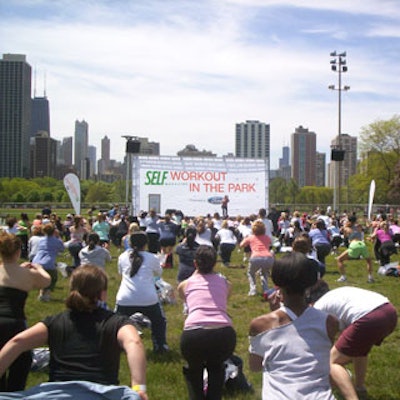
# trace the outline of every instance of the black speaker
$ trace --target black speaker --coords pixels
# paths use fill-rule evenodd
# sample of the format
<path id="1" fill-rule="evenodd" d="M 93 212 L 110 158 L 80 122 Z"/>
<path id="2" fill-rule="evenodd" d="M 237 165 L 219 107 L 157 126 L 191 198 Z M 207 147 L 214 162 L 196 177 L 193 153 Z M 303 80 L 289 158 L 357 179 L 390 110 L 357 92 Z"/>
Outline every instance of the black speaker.
<path id="1" fill-rule="evenodd" d="M 342 161 L 344 160 L 345 152 L 344 150 L 334 149 L 332 149 L 331 154 L 331 160 L 334 161 Z"/>
<path id="2" fill-rule="evenodd" d="M 140 141 L 134 140 L 128 140 L 126 146 L 126 153 L 136 154 L 140 153 L 140 145 L 141 145 Z"/>

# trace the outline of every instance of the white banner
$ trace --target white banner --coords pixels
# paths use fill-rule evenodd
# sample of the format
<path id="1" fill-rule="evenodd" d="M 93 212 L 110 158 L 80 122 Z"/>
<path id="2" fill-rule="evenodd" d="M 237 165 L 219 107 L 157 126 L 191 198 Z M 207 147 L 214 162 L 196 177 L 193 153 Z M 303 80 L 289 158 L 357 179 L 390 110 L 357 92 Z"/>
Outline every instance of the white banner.
<path id="1" fill-rule="evenodd" d="M 268 206 L 268 178 L 265 160 L 226 158 L 207 158 L 165 157 L 136 157 L 133 166 L 133 210 L 136 214 L 143 210 L 154 208 L 162 214 L 169 209 L 181 210 L 184 215 L 195 216 L 217 213 L 222 214 L 221 203 L 225 195 L 229 197 L 228 212 L 230 216 L 242 215 L 246 216 L 258 212 L 259 208 Z"/>
<path id="2" fill-rule="evenodd" d="M 80 183 L 79 179 L 77 175 L 72 173 L 68 173 L 64 178 L 64 185 L 70 198 L 72 204 L 75 211 L 75 214 L 80 215 L 81 205 L 81 196 Z"/>
<path id="3" fill-rule="evenodd" d="M 373 179 L 370 184 L 369 196 L 368 207 L 368 220 L 371 220 L 372 209 L 373 205 L 375 190 L 375 182 Z"/>

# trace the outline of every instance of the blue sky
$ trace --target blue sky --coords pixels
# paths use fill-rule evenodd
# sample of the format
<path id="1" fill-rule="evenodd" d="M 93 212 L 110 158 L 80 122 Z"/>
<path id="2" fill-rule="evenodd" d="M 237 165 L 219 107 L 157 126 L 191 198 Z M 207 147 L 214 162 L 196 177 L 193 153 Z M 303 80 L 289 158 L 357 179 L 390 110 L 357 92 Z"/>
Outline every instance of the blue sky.
<path id="1" fill-rule="evenodd" d="M 43 95 L 46 75 L 46 91 L 51 107 L 51 135 L 58 139 L 73 135 L 75 119 L 85 119 L 89 125 L 89 142 L 100 149 L 100 140 L 105 134 L 111 138 L 111 157 L 122 161 L 125 147 L 124 135 L 145 136 L 160 143 L 162 155 L 174 155 L 188 144 L 223 155 L 234 150 L 235 123 L 247 120 L 258 120 L 271 124 L 271 167 L 276 168 L 282 147 L 290 143 L 290 135 L 299 124 L 317 133 L 317 151 L 329 153 L 331 141 L 337 133 L 338 119 L 337 91 L 328 91 L 328 85 L 337 84 L 337 74 L 330 70 L 330 51 L 347 52 L 348 73 L 343 74 L 343 84 L 352 88 L 342 96 L 342 132 L 358 136 L 361 128 L 378 119 L 387 119 L 400 112 L 400 1 L 394 0 L 156 0 L 11 0 L 0 2 L 0 52 L 26 54 L 27 60 L 36 71 L 36 95 Z"/>

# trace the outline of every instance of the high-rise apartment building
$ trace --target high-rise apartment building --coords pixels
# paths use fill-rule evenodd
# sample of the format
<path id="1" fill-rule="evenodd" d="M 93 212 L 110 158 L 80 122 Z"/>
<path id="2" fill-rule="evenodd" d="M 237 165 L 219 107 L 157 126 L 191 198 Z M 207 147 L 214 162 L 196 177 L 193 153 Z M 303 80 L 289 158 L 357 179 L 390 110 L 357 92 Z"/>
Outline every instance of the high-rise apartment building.
<path id="1" fill-rule="evenodd" d="M 299 187 L 310 186 L 314 186 L 316 183 L 316 135 L 314 132 L 310 132 L 307 128 L 303 128 L 301 125 L 295 129 L 295 131 L 291 136 L 291 170 L 292 177 L 297 183 Z"/>
<path id="2" fill-rule="evenodd" d="M 339 136 L 336 136 L 331 142 L 331 148 L 336 149 L 341 148 L 344 152 L 344 161 L 332 161 L 330 164 L 329 182 L 328 183 L 330 187 L 334 187 L 336 181 L 336 185 L 344 186 L 347 185 L 348 180 L 350 176 L 356 174 L 357 170 L 357 137 L 346 134 L 340 134 L 340 147 L 339 144 Z M 339 180 L 339 174 L 340 176 L 340 183 Z"/>
<path id="3" fill-rule="evenodd" d="M 32 100 L 31 128 L 31 137 L 35 137 L 38 132 L 48 132 L 50 136 L 50 121 L 49 102 L 46 96 L 42 97 L 34 97 Z"/>
<path id="4" fill-rule="evenodd" d="M 237 123 L 236 126 L 235 153 L 236 157 L 245 158 L 259 158 L 268 159 L 269 164 L 270 152 L 270 125 L 265 123 L 254 120 L 249 120 L 243 123 Z"/>
<path id="5" fill-rule="evenodd" d="M 75 123 L 75 132 L 74 139 L 75 137 L 74 146 L 74 165 L 77 172 L 80 177 L 84 179 L 87 173 L 88 153 L 88 124 L 85 120 L 80 121 L 76 120 Z"/>
<path id="6" fill-rule="evenodd" d="M 29 177 L 29 144 L 31 117 L 31 67 L 26 61 L 26 56 L 18 54 L 3 54 L 0 64 L 0 177 Z"/>

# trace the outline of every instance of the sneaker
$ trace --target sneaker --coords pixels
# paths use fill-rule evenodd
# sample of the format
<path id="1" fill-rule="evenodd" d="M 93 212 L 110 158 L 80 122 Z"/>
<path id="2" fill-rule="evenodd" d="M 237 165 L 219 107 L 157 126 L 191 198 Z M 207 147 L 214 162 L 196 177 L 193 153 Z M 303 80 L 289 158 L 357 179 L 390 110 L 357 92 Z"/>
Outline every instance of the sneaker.
<path id="1" fill-rule="evenodd" d="M 257 294 L 256 291 L 257 290 L 250 290 L 248 294 L 248 296 L 255 296 Z"/>
<path id="2" fill-rule="evenodd" d="M 341 276 L 338 280 L 337 278 L 337 282 L 343 282 L 347 281 L 347 278 L 345 276 Z"/>
<path id="3" fill-rule="evenodd" d="M 375 280 L 371 277 L 369 277 L 367 281 L 367 283 L 375 283 Z"/>
<path id="4" fill-rule="evenodd" d="M 170 350 L 169 346 L 167 344 L 163 344 L 161 347 L 157 346 L 155 347 L 153 351 L 158 354 L 163 354 L 169 352 Z"/>

